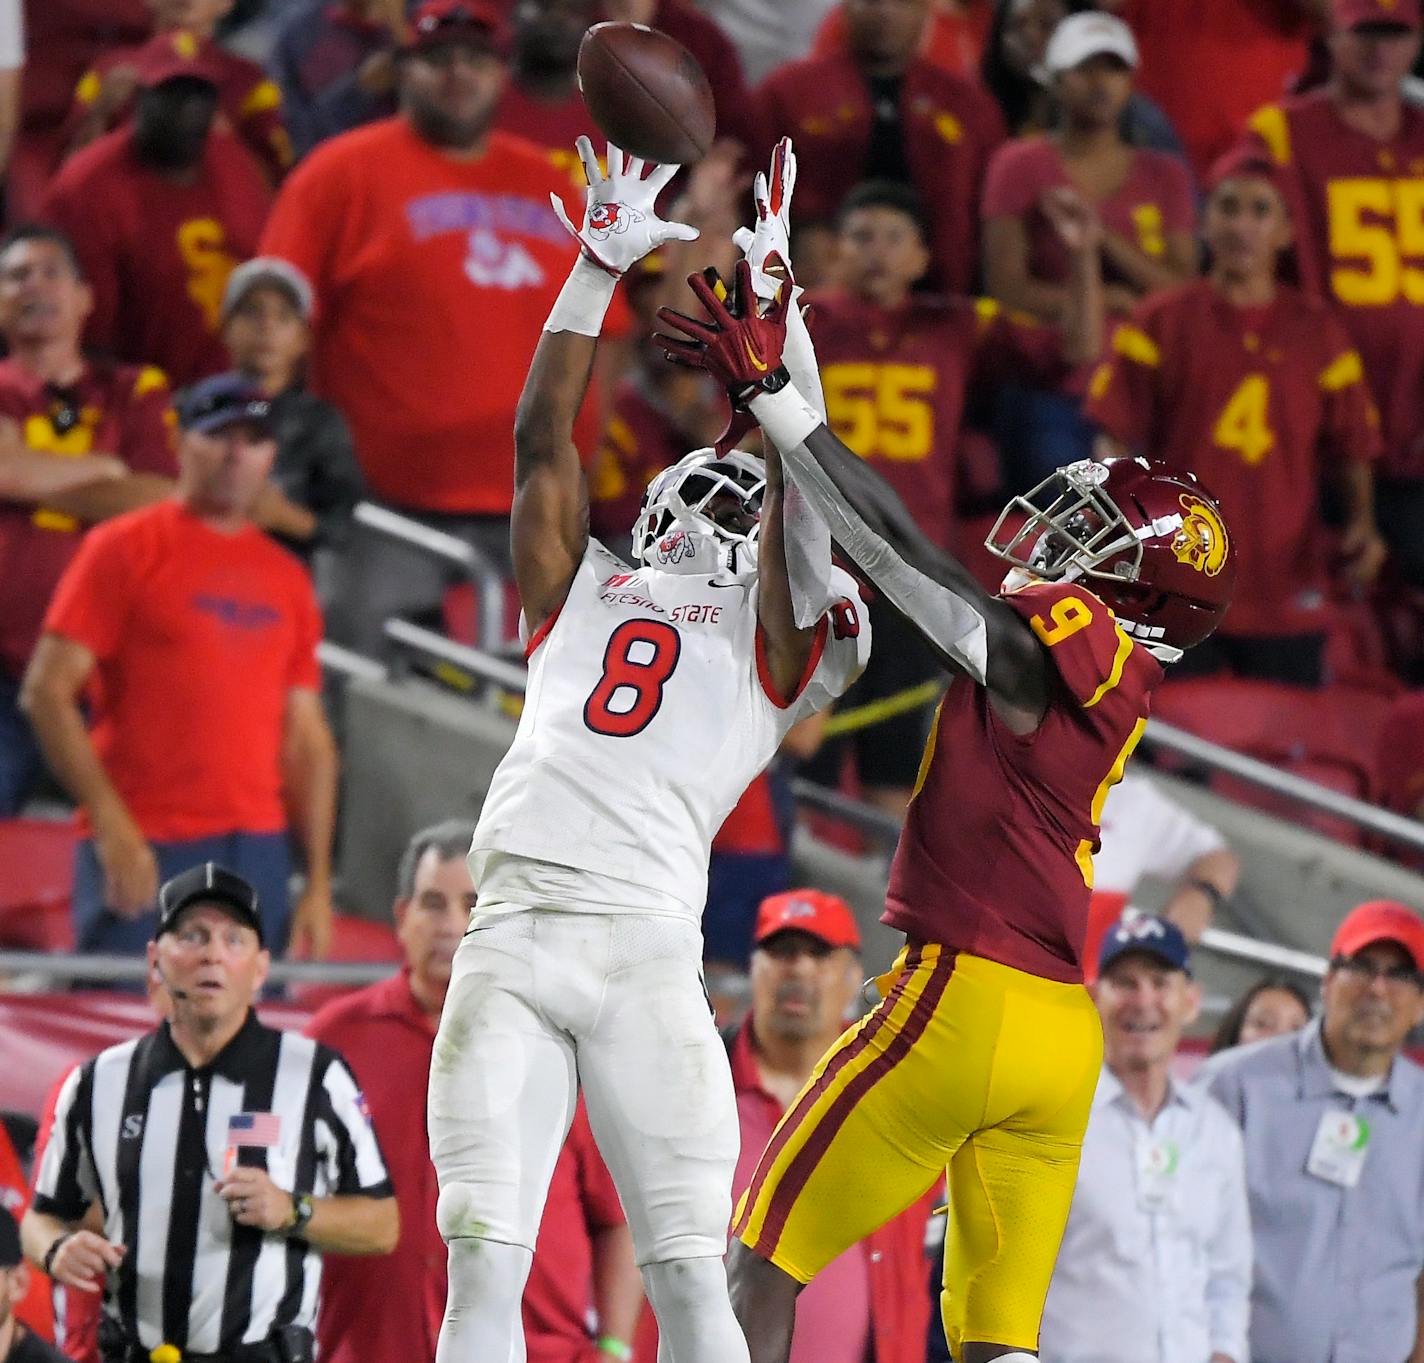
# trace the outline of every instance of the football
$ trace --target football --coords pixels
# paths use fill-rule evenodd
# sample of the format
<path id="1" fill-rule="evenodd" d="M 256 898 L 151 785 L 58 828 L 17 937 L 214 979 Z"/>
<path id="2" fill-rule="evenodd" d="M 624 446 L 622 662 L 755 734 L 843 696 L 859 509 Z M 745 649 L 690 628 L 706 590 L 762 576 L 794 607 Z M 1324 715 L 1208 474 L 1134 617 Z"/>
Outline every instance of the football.
<path id="1" fill-rule="evenodd" d="M 591 26 L 583 37 L 577 59 L 578 82 L 591 117 L 609 140 L 633 156 L 664 164 L 689 164 L 703 157 L 715 136 L 715 111 L 711 84 L 695 59 L 683 46 L 665 34 L 641 24 L 606 22 Z"/>

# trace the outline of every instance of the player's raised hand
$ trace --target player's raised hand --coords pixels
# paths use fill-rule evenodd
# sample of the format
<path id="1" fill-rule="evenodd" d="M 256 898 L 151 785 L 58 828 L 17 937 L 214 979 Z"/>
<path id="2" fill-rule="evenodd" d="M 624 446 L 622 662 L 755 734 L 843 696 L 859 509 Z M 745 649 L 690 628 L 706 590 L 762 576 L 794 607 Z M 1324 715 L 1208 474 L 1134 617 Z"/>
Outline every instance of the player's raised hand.
<path id="1" fill-rule="evenodd" d="M 704 319 L 693 318 L 666 306 L 658 310 L 659 321 L 684 334 L 681 338 L 658 333 L 653 338 L 671 362 L 704 370 L 728 390 L 735 402 L 744 402 L 757 390 L 783 386 L 786 376 L 781 364 L 792 288 L 783 286 L 763 313 L 759 308 L 750 263 L 744 259 L 737 263 L 734 286 L 730 294 L 714 269 L 688 277 L 688 285 L 706 310 Z"/>
<path id="2" fill-rule="evenodd" d="M 752 188 L 757 217 L 755 228 L 740 228 L 733 235 L 733 241 L 742 251 L 751 268 L 753 284 L 758 298 L 766 302 L 774 300 L 783 284 L 795 285 L 791 270 L 790 239 L 790 209 L 796 177 L 797 165 L 791 139 L 783 137 L 777 144 L 772 156 L 769 177 L 759 172 Z"/>
<path id="3" fill-rule="evenodd" d="M 575 144 L 589 182 L 583 228 L 574 228 L 557 194 L 550 195 L 554 210 L 568 231 L 579 241 L 584 255 L 610 274 L 620 277 L 638 260 L 666 242 L 674 240 L 691 241 L 699 236 L 698 230 L 688 224 L 661 220 L 656 214 L 656 197 L 680 169 L 677 165 L 654 165 L 645 177 L 645 162 L 629 156 L 611 142 L 607 144 L 607 172 L 601 168 L 589 138 L 581 135 Z"/>

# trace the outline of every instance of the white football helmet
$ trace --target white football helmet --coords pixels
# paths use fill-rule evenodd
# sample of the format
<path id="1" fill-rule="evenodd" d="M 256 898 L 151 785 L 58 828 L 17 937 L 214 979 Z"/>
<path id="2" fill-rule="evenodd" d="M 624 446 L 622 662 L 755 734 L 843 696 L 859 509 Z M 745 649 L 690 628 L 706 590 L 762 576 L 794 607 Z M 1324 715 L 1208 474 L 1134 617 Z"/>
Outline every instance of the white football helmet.
<path id="1" fill-rule="evenodd" d="M 765 465 L 760 458 L 735 448 L 720 456 L 711 447 L 694 451 L 650 481 L 632 535 L 632 554 L 636 561 L 656 570 L 692 575 L 714 575 L 722 571 L 744 572 L 755 568 L 761 504 L 766 481 Z"/>

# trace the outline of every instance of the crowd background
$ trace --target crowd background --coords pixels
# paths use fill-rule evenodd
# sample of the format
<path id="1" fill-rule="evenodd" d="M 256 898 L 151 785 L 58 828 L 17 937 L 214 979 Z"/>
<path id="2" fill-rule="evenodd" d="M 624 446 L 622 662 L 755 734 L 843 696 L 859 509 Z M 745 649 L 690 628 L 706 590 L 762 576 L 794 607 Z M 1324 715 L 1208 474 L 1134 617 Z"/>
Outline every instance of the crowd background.
<path id="1" fill-rule="evenodd" d="M 623 550 L 648 480 L 724 427 L 723 397 L 653 353 L 653 315 L 692 267 L 730 265 L 752 174 L 786 133 L 799 154 L 793 252 L 821 362 L 830 424 L 900 490 L 926 532 L 996 582 L 981 541 L 998 507 L 1068 460 L 1142 451 L 1194 469 L 1223 501 L 1241 568 L 1236 600 L 1218 636 L 1172 672 L 1157 713 L 1344 792 L 1424 818 L 1424 105 L 1416 0 L 442 0 L 0 0 L 0 339 L 0 881 L 61 857 L 65 901 L 43 927 L 0 914 L 0 944 L 142 953 L 159 882 L 212 858 L 258 886 L 268 945 L 297 955 L 338 955 L 355 940 L 332 869 L 339 782 L 341 699 L 319 676 L 320 638 L 381 659 L 391 615 L 519 650 L 513 608 L 492 624 L 455 572 L 352 518 L 364 499 L 462 541 L 491 573 L 507 575 L 514 414 L 528 359 L 574 251 L 548 200 L 583 211 L 575 138 L 596 133 L 573 69 L 581 34 L 602 18 L 652 23 L 685 43 L 713 80 L 720 140 L 669 189 L 668 215 L 698 225 L 702 240 L 654 255 L 620 286 L 579 430 L 595 534 Z M 860 944 L 833 907 L 809 898 L 824 933 L 770 952 L 766 927 L 793 883 L 791 777 L 801 773 L 893 814 L 904 812 L 940 680 L 917 638 L 872 600 L 878 650 L 837 714 L 800 725 L 715 841 L 706 929 L 708 970 L 749 979 L 764 1018 L 728 1036 L 748 1130 L 769 1128 L 854 999 L 845 967 Z M 1164 919 L 1193 944 L 1237 883 L 1231 849 L 1145 782 L 1127 781 L 1109 801 L 1088 965 L 1144 874 L 1171 883 Z M 331 1044 L 397 1023 L 419 1058 L 444 988 L 427 980 L 473 887 L 416 885 L 459 875 L 449 827 L 398 871 L 389 958 L 407 965 L 385 994 L 328 1018 Z M 930 1298 L 904 1316 L 904 1282 L 926 1283 L 923 1219 L 840 1274 L 822 1299 L 874 1336 L 881 1361 L 923 1358 Z M 619 1227 L 588 1151 L 573 1143 L 565 1212 L 587 1229 L 580 1284 Z M 1222 1046 L 1307 1017 L 1314 1000 L 1274 978 L 1222 1022 Z M 573 1339 L 590 1300 L 555 1271 L 544 1310 Z M 368 1303 L 378 1294 L 360 1275 L 330 1280 L 333 1299 Z M 416 1159 L 398 1195 L 429 1196 L 428 1163 Z M 1197 1019 L 1166 985 L 1171 1032 Z M 43 1283 L 26 1318 L 52 1332 Z M 815 1353 L 846 1330 L 828 1313 Z M 34 1145 L 18 1118 L 11 1147 Z"/>

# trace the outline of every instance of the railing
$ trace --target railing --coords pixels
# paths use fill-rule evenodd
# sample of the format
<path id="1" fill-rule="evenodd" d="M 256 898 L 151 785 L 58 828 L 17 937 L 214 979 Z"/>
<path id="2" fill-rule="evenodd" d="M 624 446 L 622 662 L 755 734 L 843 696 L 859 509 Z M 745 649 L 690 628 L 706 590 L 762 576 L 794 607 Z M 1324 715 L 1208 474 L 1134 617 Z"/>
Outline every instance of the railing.
<path id="1" fill-rule="evenodd" d="M 460 570 L 469 577 L 479 600 L 478 629 L 481 647 L 493 651 L 503 643 L 503 625 L 505 606 L 504 577 L 486 555 L 464 540 L 373 503 L 361 502 L 353 513 L 355 522 L 373 532 L 426 553 Z"/>
<path id="2" fill-rule="evenodd" d="M 20 975 L 41 976 L 51 980 L 120 981 L 144 982 L 150 969 L 144 957 L 0 950 L 0 975 Z M 398 970 L 398 964 L 389 962 L 327 962 L 273 961 L 268 977 L 274 984 L 305 983 L 361 986 L 388 978 Z"/>

